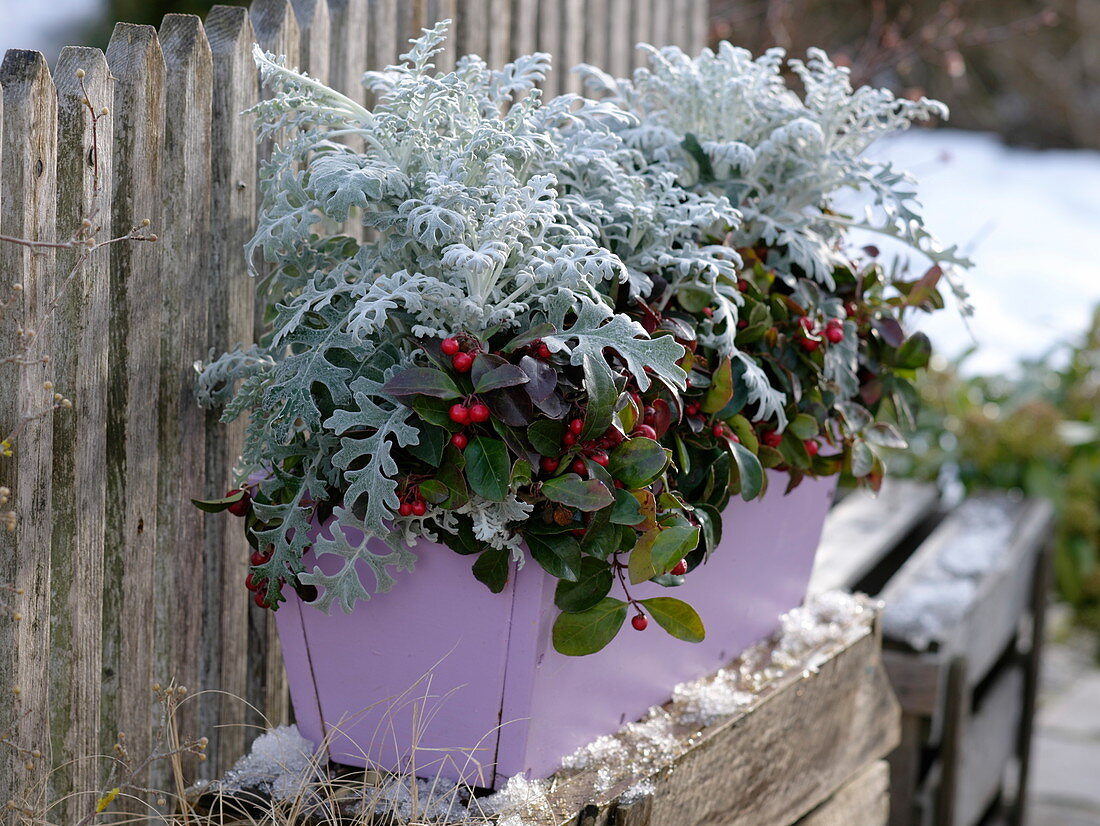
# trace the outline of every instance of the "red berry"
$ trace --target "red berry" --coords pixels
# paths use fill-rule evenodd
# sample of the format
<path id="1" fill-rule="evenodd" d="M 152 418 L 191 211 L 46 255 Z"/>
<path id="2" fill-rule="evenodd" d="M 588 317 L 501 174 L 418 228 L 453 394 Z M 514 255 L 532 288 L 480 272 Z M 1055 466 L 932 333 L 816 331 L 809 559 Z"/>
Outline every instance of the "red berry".
<path id="1" fill-rule="evenodd" d="M 575 528 L 570 531 L 571 534 L 576 537 L 583 537 L 586 532 L 586 528 Z"/>
<path id="2" fill-rule="evenodd" d="M 539 344 L 537 351 L 537 356 L 542 359 L 549 359 L 551 356 L 551 352 L 549 348 L 546 344 Z"/>
<path id="3" fill-rule="evenodd" d="M 245 579 L 246 588 L 251 591 L 262 590 L 266 585 L 266 580 L 261 578 L 256 580 L 253 573 L 249 572 Z"/>
<path id="4" fill-rule="evenodd" d="M 671 570 L 670 573 L 674 575 L 681 576 L 687 573 L 687 563 L 685 559 L 681 559 Z"/>
<path id="5" fill-rule="evenodd" d="M 270 558 L 269 556 L 263 553 L 258 550 L 254 550 L 250 557 L 250 562 L 253 567 L 261 565 L 267 562 Z"/>
<path id="6" fill-rule="evenodd" d="M 644 631 L 648 625 L 648 619 L 642 614 L 640 613 L 632 618 L 631 623 L 634 629 L 638 631 Z"/>
<path id="7" fill-rule="evenodd" d="M 566 431 L 563 436 L 562 440 L 564 445 L 568 447 L 574 445 L 577 440 L 575 435 L 570 431 Z"/>
<path id="8" fill-rule="evenodd" d="M 576 418 L 569 422 L 569 431 L 578 437 L 584 428 L 584 424 L 583 420 L 579 418 Z"/>
<path id="9" fill-rule="evenodd" d="M 468 424 L 471 420 L 471 409 L 460 403 L 456 403 L 449 408 L 449 416 L 451 420 L 459 424 Z"/>
<path id="10" fill-rule="evenodd" d="M 402 502 L 399 507 L 399 515 L 403 517 L 407 517 L 413 514 L 413 505 L 408 502 Z"/>
<path id="11" fill-rule="evenodd" d="M 744 279 L 738 279 L 737 283 L 737 287 L 739 291 L 743 293 L 748 291 L 749 287 L 749 282 Z"/>
<path id="12" fill-rule="evenodd" d="M 248 490 L 244 488 L 242 498 L 228 507 L 227 511 L 235 516 L 242 517 L 246 516 L 249 512 L 250 508 L 250 494 Z M 237 490 L 227 492 L 227 497 L 236 494 Z"/>
<path id="13" fill-rule="evenodd" d="M 656 419 L 657 415 L 656 409 L 652 406 L 647 405 L 643 411 L 643 422 L 648 424 L 653 422 Z"/>
<path id="14" fill-rule="evenodd" d="M 585 463 L 582 458 L 576 458 L 572 464 L 571 468 L 573 472 L 584 477 L 587 469 Z"/>
<path id="15" fill-rule="evenodd" d="M 838 326 L 831 326 L 826 328 L 825 335 L 826 339 L 831 343 L 836 344 L 843 340 L 844 334 L 842 327 Z"/>
<path id="16" fill-rule="evenodd" d="M 490 417 L 490 410 L 485 404 L 478 402 L 469 408 L 469 417 L 471 421 L 478 423 L 487 421 Z"/>
<path id="17" fill-rule="evenodd" d="M 815 440 L 811 439 L 809 440 L 805 440 L 803 444 L 808 454 L 812 457 L 817 455 L 819 451 L 819 443 Z"/>
<path id="18" fill-rule="evenodd" d="M 808 352 L 814 352 L 820 347 L 820 340 L 809 338 L 800 338 L 798 341 L 801 347 Z"/>
<path id="19" fill-rule="evenodd" d="M 454 338 L 446 338 L 441 343 L 441 349 L 443 353 L 449 356 L 453 356 L 460 351 L 460 346 L 458 341 Z"/>
<path id="20" fill-rule="evenodd" d="M 695 402 L 691 402 L 686 407 L 686 411 L 687 415 L 692 416 L 697 416 L 700 410 L 700 405 Z"/>
<path id="21" fill-rule="evenodd" d="M 412 514 L 419 517 L 424 516 L 427 510 L 426 502 L 423 500 L 416 500 L 411 505 Z"/>
<path id="22" fill-rule="evenodd" d="M 712 431 L 713 435 L 718 438 L 725 436 L 725 427 L 721 423 L 717 423 L 713 426 Z"/>
<path id="23" fill-rule="evenodd" d="M 799 318 L 799 325 L 808 333 L 812 333 L 815 326 L 814 322 L 809 316 L 803 316 Z"/>
<path id="24" fill-rule="evenodd" d="M 610 448 L 616 447 L 618 445 L 623 441 L 624 437 L 621 431 L 614 427 L 610 427 L 603 435 L 600 441 L 606 444 Z"/>
<path id="25" fill-rule="evenodd" d="M 267 608 L 266 596 L 264 592 L 257 590 L 254 594 L 253 600 L 258 607 L 263 608 Z"/>
<path id="26" fill-rule="evenodd" d="M 556 472 L 560 464 L 560 460 L 558 458 L 550 457 L 542 457 L 540 461 L 540 466 L 543 471 L 547 473 L 552 473 Z"/>
<path id="27" fill-rule="evenodd" d="M 735 434 L 731 433 L 726 436 L 734 442 L 740 444 L 742 440 Z"/>
<path id="28" fill-rule="evenodd" d="M 652 426 L 643 423 L 637 426 L 634 431 L 633 435 L 639 436 L 651 439 L 656 440 L 656 431 Z"/>
<path id="29" fill-rule="evenodd" d="M 713 308 L 709 307 L 704 307 L 702 311 L 706 317 L 710 318 L 713 317 Z"/>
<path id="30" fill-rule="evenodd" d="M 592 461 L 601 466 L 606 467 L 609 463 L 609 458 L 606 452 L 600 451 L 596 451 L 591 454 Z"/>
<path id="31" fill-rule="evenodd" d="M 463 451 L 468 444 L 468 437 L 460 431 L 459 433 L 455 433 L 451 436 L 450 443 L 458 449 Z"/>
<path id="32" fill-rule="evenodd" d="M 773 448 L 778 447 L 782 440 L 782 435 L 778 432 L 773 430 L 767 432 L 762 435 L 761 440 L 765 445 Z"/>
<path id="33" fill-rule="evenodd" d="M 472 366 L 473 360 L 473 356 L 467 353 L 460 352 L 453 355 L 452 360 L 452 364 L 455 370 L 462 373 L 469 372 Z"/>
<path id="34" fill-rule="evenodd" d="M 624 489 L 624 484 L 620 481 L 616 479 L 613 482 L 614 487 L 618 489 Z"/>

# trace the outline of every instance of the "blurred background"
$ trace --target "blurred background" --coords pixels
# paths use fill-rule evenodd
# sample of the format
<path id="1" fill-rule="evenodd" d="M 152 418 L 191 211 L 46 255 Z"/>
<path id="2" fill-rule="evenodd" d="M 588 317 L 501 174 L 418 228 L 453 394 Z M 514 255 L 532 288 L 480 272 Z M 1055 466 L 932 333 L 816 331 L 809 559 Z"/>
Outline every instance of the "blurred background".
<path id="1" fill-rule="evenodd" d="M 875 148 L 918 177 L 928 225 L 942 240 L 958 244 L 976 263 L 966 279 L 976 311 L 969 320 L 951 311 L 924 325 L 939 351 L 923 384 L 924 405 L 913 451 L 894 457 L 890 472 L 938 483 L 949 498 L 988 488 L 1013 489 L 1052 500 L 1057 511 L 1054 578 L 1059 604 L 1049 633 L 1064 647 L 1051 660 L 1077 662 L 1075 675 L 1093 680 L 1092 716 L 1100 709 L 1100 671 L 1086 671 L 1100 654 L 1100 370 L 1100 174 L 1100 0 L 909 0 L 710 0 L 710 40 L 726 39 L 757 52 L 777 44 L 797 56 L 818 45 L 851 70 L 854 82 L 890 87 L 899 95 L 936 97 L 951 106 L 951 122 L 894 137 Z M 168 12 L 204 13 L 212 3 L 201 0 L 0 0 L 0 53 L 11 47 L 41 49 L 52 63 L 63 43 L 106 45 L 113 20 L 156 23 Z M 1100 824 L 1100 794 L 1094 790 L 1079 812 L 1048 821 L 1061 824 Z M 1100 778 L 1100 739 L 1091 771 Z M 1049 772 L 1060 773 L 1056 757 L 1047 759 Z"/>

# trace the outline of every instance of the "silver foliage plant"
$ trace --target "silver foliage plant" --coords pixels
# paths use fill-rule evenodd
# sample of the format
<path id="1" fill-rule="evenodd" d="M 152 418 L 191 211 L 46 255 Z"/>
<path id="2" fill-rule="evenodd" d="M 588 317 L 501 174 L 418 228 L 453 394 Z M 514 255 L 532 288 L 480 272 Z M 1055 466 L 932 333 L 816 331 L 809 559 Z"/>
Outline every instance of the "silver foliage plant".
<path id="1" fill-rule="evenodd" d="M 898 239 L 942 269 L 966 312 L 966 294 L 955 271 L 970 264 L 954 246 L 942 247 L 928 232 L 919 211 L 913 179 L 890 164 L 865 157 L 866 150 L 880 137 L 909 127 L 913 122 L 948 116 L 947 107 L 938 101 L 897 99 L 889 90 L 869 87 L 852 88 L 847 68 L 835 66 L 822 50 L 810 49 L 807 60 L 786 59 L 784 49 L 774 48 L 757 57 L 724 41 L 715 52 L 707 48 L 695 59 L 675 47 L 645 47 L 649 65 L 636 69 L 632 79 L 617 79 L 590 65 L 578 67 L 588 90 L 634 114 L 638 120 L 618 132 L 653 163 L 674 172 L 684 188 L 723 194 L 743 216 L 728 240 L 734 248 L 763 243 L 772 249 L 768 262 L 791 282 L 803 274 L 831 288 L 833 267 L 841 263 L 846 232 L 858 227 Z M 860 217 L 839 214 L 833 200 L 843 189 L 870 193 L 873 202 Z M 788 67 L 803 85 L 801 96 L 788 86 L 782 72 Z"/>
<path id="2" fill-rule="evenodd" d="M 266 580 L 271 605 L 278 599 L 279 579 L 288 573 L 321 589 L 318 606 L 350 608 L 369 596 L 354 566 L 361 560 L 372 570 L 378 591 L 390 588 L 393 568 L 412 569 L 407 539 L 434 538 L 433 525 L 448 529 L 450 515 L 434 508 L 422 517 L 398 515 L 397 467 L 391 448 L 419 443 L 414 412 L 381 389 L 396 372 L 421 362 L 417 339 L 545 329 L 544 345 L 578 365 L 590 358 L 605 360 L 610 346 L 642 390 L 655 379 L 675 389 L 684 387 L 683 347 L 667 336 L 650 337 L 637 322 L 613 312 L 600 286 L 632 279 L 629 265 L 599 242 L 590 210 L 587 223 L 575 217 L 585 206 L 563 195 L 556 174 L 584 163 L 615 168 L 614 152 L 622 145 L 610 127 L 631 118 L 614 105 L 565 96 L 543 103 L 534 86 L 548 70 L 549 57 L 538 53 L 493 72 L 478 57 L 464 57 L 453 73 L 436 74 L 432 61 L 444 42 L 446 23 L 425 31 L 398 65 L 363 77 L 380 100 L 372 112 L 256 48 L 254 58 L 273 97 L 256 106 L 260 136 L 276 143 L 262 174 L 263 203 L 257 232 L 246 250 L 254 274 L 262 275 L 273 325 L 262 347 L 233 351 L 202 368 L 198 395 L 211 403 L 224 402 L 233 383 L 243 379 L 223 420 L 252 411 L 240 474 L 267 474 L 259 487 L 275 504 L 254 503 L 256 520 L 268 527 L 252 534 L 274 553 L 254 574 Z M 463 512 L 471 516 L 480 540 L 520 550 L 515 528 L 529 509 L 510 495 L 503 503 L 472 499 Z M 308 538 L 313 508 L 334 489 L 343 491 L 333 530 L 314 543 Z M 311 545 L 316 555 L 333 554 L 344 560 L 335 575 L 306 569 L 300 558 Z M 362 222 L 369 240 L 362 243 L 338 231 L 349 218 Z M 348 136 L 363 141 L 362 152 L 337 141 Z"/>

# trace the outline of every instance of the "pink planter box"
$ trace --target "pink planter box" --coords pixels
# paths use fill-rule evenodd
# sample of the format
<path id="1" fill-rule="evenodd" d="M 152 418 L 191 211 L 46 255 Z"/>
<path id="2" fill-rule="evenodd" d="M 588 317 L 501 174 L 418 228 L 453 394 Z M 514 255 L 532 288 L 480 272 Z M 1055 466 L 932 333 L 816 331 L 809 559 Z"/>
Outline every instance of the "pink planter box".
<path id="1" fill-rule="evenodd" d="M 514 576 L 502 594 L 493 595 L 469 573 L 473 558 L 461 556 L 438 544 L 420 543 L 415 573 L 398 573 L 396 586 L 349 613 L 326 614 L 301 603 L 291 589 L 276 616 L 298 726 L 303 735 L 319 744 L 327 737 L 330 758 L 343 764 L 411 768 L 420 776 L 440 776 L 494 788 L 516 773 L 544 777 L 557 770 L 561 757 L 668 700 L 674 685 L 712 672 L 776 629 L 779 616 L 803 600 L 825 516 L 834 496 L 836 479 L 807 480 L 785 497 L 785 475 L 773 473 L 768 493 L 761 501 L 732 501 L 724 514 L 723 542 L 707 563 L 676 590 L 647 583 L 632 589 L 635 596 L 674 595 L 695 605 L 707 628 L 707 640 L 696 645 L 675 640 L 654 624 L 643 633 L 627 626 L 608 647 L 594 655 L 576 658 L 559 655 L 551 646 L 554 581 L 531 560 Z"/>

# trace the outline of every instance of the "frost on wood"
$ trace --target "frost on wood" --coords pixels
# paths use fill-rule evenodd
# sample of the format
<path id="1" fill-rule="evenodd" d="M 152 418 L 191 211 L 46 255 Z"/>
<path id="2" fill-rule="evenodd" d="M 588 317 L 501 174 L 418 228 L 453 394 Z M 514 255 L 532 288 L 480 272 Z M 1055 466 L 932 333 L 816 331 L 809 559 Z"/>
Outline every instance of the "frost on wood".
<path id="1" fill-rule="evenodd" d="M 1004 566 L 1014 526 L 1017 503 L 1010 499 L 969 499 L 954 512 L 954 528 L 949 535 L 932 538 L 938 545 L 936 554 L 916 572 L 914 578 L 888 604 L 883 616 L 883 630 L 892 637 L 903 640 L 917 650 L 926 650 L 933 641 L 940 639 L 962 619 L 975 597 L 980 579 L 989 572 Z"/>
<path id="2" fill-rule="evenodd" d="M 733 664 L 709 677 L 675 686 L 671 703 L 651 709 L 646 719 L 628 724 L 613 735 L 603 736 L 563 759 L 562 770 L 566 773 L 592 771 L 594 792 L 600 793 L 627 782 L 626 793 L 636 797 L 644 793 L 646 781 L 688 751 L 699 731 L 731 716 L 746 712 L 758 699 L 760 693 L 791 673 L 817 670 L 839 648 L 865 631 L 874 614 L 874 603 L 865 597 L 833 591 L 814 596 L 806 605 L 783 615 L 781 631 L 772 640 L 749 649 Z"/>

